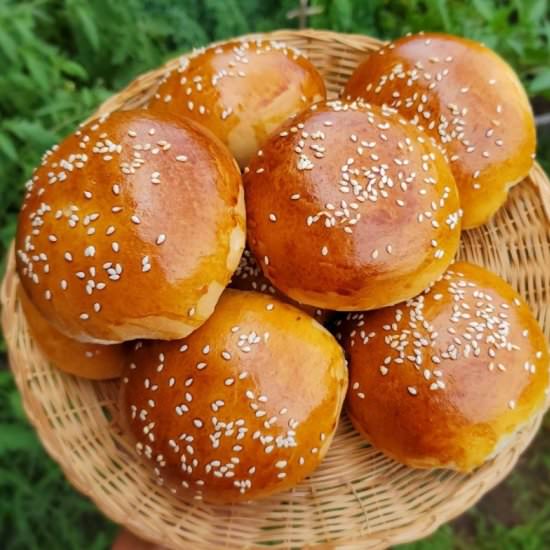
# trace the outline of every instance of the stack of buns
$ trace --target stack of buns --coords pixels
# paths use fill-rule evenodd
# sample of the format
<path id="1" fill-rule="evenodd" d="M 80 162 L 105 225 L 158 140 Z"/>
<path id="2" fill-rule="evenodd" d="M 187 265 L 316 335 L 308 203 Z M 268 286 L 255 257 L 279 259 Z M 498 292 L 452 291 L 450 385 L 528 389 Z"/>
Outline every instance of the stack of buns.
<path id="1" fill-rule="evenodd" d="M 472 470 L 500 452 L 544 405 L 549 382 L 549 345 L 528 306 L 504 280 L 476 265 L 455 262 L 462 230 L 485 223 L 505 201 L 508 189 L 528 174 L 535 150 L 534 116 L 517 77 L 504 61 L 480 44 L 452 36 L 420 34 L 393 41 L 361 63 L 337 99 L 328 100 L 323 79 L 308 58 L 289 46 L 260 39 L 232 41 L 195 52 L 165 74 L 149 104 L 140 109 L 113 112 L 79 127 L 76 132 L 46 153 L 27 185 L 17 231 L 16 254 L 20 302 L 34 340 L 53 366 L 73 375 L 99 379 L 120 378 L 120 423 L 159 485 L 179 496 L 225 503 L 261 498 L 294 487 L 320 464 L 332 441 L 344 402 L 354 427 L 382 452 L 411 467 Z"/>

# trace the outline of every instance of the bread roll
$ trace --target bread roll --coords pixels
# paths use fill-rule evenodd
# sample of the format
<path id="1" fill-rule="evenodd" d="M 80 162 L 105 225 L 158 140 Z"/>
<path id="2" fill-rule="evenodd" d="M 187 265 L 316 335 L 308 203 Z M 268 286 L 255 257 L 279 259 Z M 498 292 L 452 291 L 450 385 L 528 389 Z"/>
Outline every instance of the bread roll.
<path id="1" fill-rule="evenodd" d="M 152 115 L 144 111 L 118 112 L 86 124 L 46 154 L 29 182 L 20 215 L 16 238 L 17 270 L 27 295 L 44 317 L 66 335 L 79 341 L 106 344 L 141 338 L 173 339 L 187 335 L 208 317 L 238 264 L 245 242 L 244 201 L 239 169 L 227 149 L 213 136 L 193 123 L 167 114 Z"/>
<path id="2" fill-rule="evenodd" d="M 409 36 L 390 43 L 378 52 L 370 55 L 356 70 L 345 87 L 344 96 L 349 99 L 361 98 L 372 103 L 396 108 L 400 114 L 441 142 L 448 158 L 459 189 L 461 202 L 464 213 L 463 225 L 465 229 L 484 224 L 503 204 L 511 187 L 526 177 L 532 165 L 536 148 L 536 135 L 533 114 L 526 94 L 518 78 L 511 67 L 493 51 L 474 41 L 449 35 L 428 33 Z"/>
<path id="3" fill-rule="evenodd" d="M 414 296 L 440 275 L 453 259 L 459 245 L 461 212 L 454 178 L 442 156 L 429 138 L 389 110 L 358 103 L 347 104 L 335 101 L 314 105 L 272 136 L 252 161 L 244 176 L 248 227 L 248 243 L 260 263 L 264 273 L 274 286 L 298 302 L 321 308 L 344 311 L 379 308 Z"/>
<path id="4" fill-rule="evenodd" d="M 101 380 L 117 378 L 121 375 L 126 362 L 126 351 L 123 345 L 118 344 L 107 346 L 103 345 L 82 343 L 65 336 L 45 320 L 26 295 L 21 286 L 18 285 L 18 297 L 33 341 L 40 349 L 49 362 L 57 368 L 67 373 L 94 380 Z"/>
<path id="5" fill-rule="evenodd" d="M 274 297 L 297 307 L 314 318 L 323 325 L 331 316 L 331 312 L 310 306 L 300 304 L 278 291 L 264 275 L 256 259 L 249 248 L 245 248 L 238 267 L 231 280 L 230 287 L 240 290 L 246 290 L 260 292 Z"/>
<path id="6" fill-rule="evenodd" d="M 137 345 L 133 360 L 126 372 L 121 389 L 121 409 L 124 424 L 135 442 L 137 452 L 153 470 L 158 482 L 167 486 L 177 495 L 226 503 L 263 497 L 293 487 L 319 465 L 331 442 L 338 420 L 347 385 L 347 372 L 343 352 L 331 334 L 318 323 L 298 309 L 263 294 L 230 290 L 223 294 L 214 313 L 204 325 L 183 340 L 168 342 L 147 342 Z"/>
<path id="7" fill-rule="evenodd" d="M 250 158 L 262 144 L 270 133 L 291 116 L 326 97 L 325 85 L 321 76 L 307 58 L 295 49 L 280 43 L 258 39 L 232 41 L 199 50 L 189 57 L 183 58 L 179 67 L 166 74 L 149 106 L 149 110 L 177 112 L 207 127 L 227 145 L 242 167 L 246 166 Z"/>
<path id="8" fill-rule="evenodd" d="M 511 442 L 516 432 L 528 423 L 542 408 L 549 383 L 549 357 L 546 339 L 523 299 L 500 277 L 470 263 L 457 263 L 450 268 L 441 279 L 420 295 L 406 302 L 374 312 L 349 314 L 340 331 L 350 362 L 350 386 L 347 402 L 349 415 L 354 425 L 373 445 L 402 463 L 419 468 L 447 468 L 468 472 L 499 452 Z"/>

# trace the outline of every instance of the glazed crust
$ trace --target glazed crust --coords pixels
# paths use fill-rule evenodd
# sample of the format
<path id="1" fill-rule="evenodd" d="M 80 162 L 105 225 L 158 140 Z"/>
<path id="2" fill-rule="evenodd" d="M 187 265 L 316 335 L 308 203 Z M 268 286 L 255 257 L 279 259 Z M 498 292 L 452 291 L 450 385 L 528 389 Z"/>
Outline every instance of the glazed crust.
<path id="1" fill-rule="evenodd" d="M 248 227 L 248 242 L 264 272 L 273 285 L 298 302 L 332 310 L 355 310 L 379 308 L 414 296 L 440 275 L 453 259 L 459 245 L 461 212 L 453 176 L 437 148 L 415 128 L 388 111 L 366 105 L 329 102 L 317 104 L 291 122 L 269 140 L 251 163 L 244 176 Z"/>
<path id="2" fill-rule="evenodd" d="M 121 408 L 124 424 L 136 443 L 137 452 L 155 471 L 158 482 L 166 485 L 179 496 L 192 496 L 215 502 L 232 502 L 259 498 L 293 487 L 317 467 L 325 454 L 335 431 L 347 386 L 347 372 L 343 351 L 331 334 L 318 323 L 296 308 L 259 293 L 228 290 L 222 296 L 214 313 L 203 326 L 182 341 L 164 342 L 146 342 L 136 350 L 121 387 Z"/>
<path id="3" fill-rule="evenodd" d="M 466 262 L 452 265 L 443 277 L 424 293 L 410 301 L 374 312 L 349 314 L 340 331 L 350 362 L 350 386 L 346 405 L 354 426 L 378 448 L 402 463 L 418 468 L 441 467 L 469 472 L 506 446 L 512 435 L 542 408 L 549 383 L 549 357 L 546 339 L 526 304 L 504 280 L 480 267 Z"/>
<path id="4" fill-rule="evenodd" d="M 290 117 L 303 110 L 313 103 L 327 98 L 324 81 L 313 65 L 297 50 L 275 42 L 259 41 L 233 41 L 200 50 L 187 58 L 182 58 L 181 66 L 166 74 L 149 106 L 149 110 L 177 112 L 207 127 L 227 145 L 242 167 L 246 166 L 250 158 L 261 146 L 269 134 Z"/>
<path id="5" fill-rule="evenodd" d="M 526 177 L 532 165 L 536 146 L 536 133 L 532 110 L 526 94 L 512 68 L 494 52 L 479 43 L 467 39 L 441 34 L 420 34 L 401 38 L 369 56 L 355 71 L 346 86 L 342 96 L 351 99 L 362 98 L 366 101 L 380 105 L 384 104 L 396 108 L 400 114 L 442 142 L 458 186 L 464 215 L 463 225 L 465 229 L 484 224 L 505 202 L 509 188 Z"/>
<path id="6" fill-rule="evenodd" d="M 62 371 L 81 377 L 94 380 L 104 380 L 120 377 L 127 360 L 127 351 L 124 345 L 118 344 L 107 346 L 103 345 L 82 343 L 65 336 L 45 320 L 26 295 L 21 286 L 18 285 L 17 295 L 27 322 L 28 327 L 34 343 L 38 346 L 49 362 Z"/>
<path id="7" fill-rule="evenodd" d="M 245 248 L 238 267 L 233 276 L 229 287 L 241 290 L 260 292 L 272 296 L 284 302 L 288 303 L 297 307 L 315 319 L 322 324 L 325 324 L 331 317 L 332 312 L 301 304 L 293 300 L 275 288 L 263 273 L 256 259 L 249 248 Z"/>
<path id="8" fill-rule="evenodd" d="M 197 327 L 207 318 L 238 264 L 245 242 L 244 198 L 238 167 L 228 151 L 216 138 L 194 123 L 166 114 L 151 115 L 145 111 L 117 112 L 88 124 L 47 153 L 29 183 L 19 219 L 16 242 L 18 272 L 25 291 L 44 317 L 69 337 L 85 342 L 112 343 L 143 337 L 166 339 L 182 337 Z"/>

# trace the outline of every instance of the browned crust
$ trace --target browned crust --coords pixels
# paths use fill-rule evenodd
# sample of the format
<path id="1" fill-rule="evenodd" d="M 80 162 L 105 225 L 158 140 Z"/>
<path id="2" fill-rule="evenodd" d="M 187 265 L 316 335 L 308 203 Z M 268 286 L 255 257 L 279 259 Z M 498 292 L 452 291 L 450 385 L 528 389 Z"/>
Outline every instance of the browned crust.
<path id="1" fill-rule="evenodd" d="M 29 183 L 19 219 L 16 242 L 17 270 L 26 292 L 44 317 L 67 335 L 82 341 L 105 343 L 129 340 L 140 337 L 173 338 L 184 336 L 205 321 L 236 267 L 244 245 L 244 206 L 240 174 L 233 158 L 218 140 L 194 123 L 165 114 L 152 115 L 144 111 L 117 112 L 88 124 L 47 153 Z"/>
<path id="2" fill-rule="evenodd" d="M 227 145 L 242 167 L 246 166 L 251 157 L 278 126 L 313 103 L 326 98 L 325 84 L 321 76 L 312 64 L 297 50 L 286 45 L 264 40 L 239 40 L 213 46 L 182 59 L 182 65 L 167 74 L 149 105 L 149 109 L 155 112 L 164 111 L 179 113 L 207 127 Z"/>
<path id="3" fill-rule="evenodd" d="M 468 471 L 480 465 L 506 442 L 506 438 L 527 422 L 543 405 L 549 382 L 549 359 L 547 343 L 542 332 L 527 305 L 503 279 L 479 267 L 468 263 L 456 263 L 427 291 L 413 300 L 374 312 L 349 314 L 340 331 L 350 360 L 350 387 L 347 400 L 349 413 L 354 425 L 376 446 L 399 461 L 414 467 L 442 467 Z"/>
<path id="4" fill-rule="evenodd" d="M 128 429 L 137 442 L 136 450 L 155 470 L 159 482 L 167 485 L 179 496 L 189 495 L 217 502 L 229 502 L 259 498 L 293 487 L 317 467 L 329 446 L 337 424 L 347 385 L 347 372 L 343 352 L 331 334 L 314 320 L 296 308 L 260 293 L 227 290 L 222 296 L 215 312 L 203 326 L 182 341 L 145 343 L 136 352 L 123 380 L 121 397 L 122 409 Z"/>
<path id="5" fill-rule="evenodd" d="M 317 104 L 284 127 L 265 144 L 261 154 L 254 157 L 244 177 L 248 225 L 248 241 L 265 274 L 277 288 L 298 302 L 334 310 L 354 310 L 378 308 L 414 296 L 441 274 L 453 259 L 459 245 L 461 213 L 453 177 L 437 148 L 418 130 L 390 112 L 366 105 L 330 102 Z"/>
<path id="6" fill-rule="evenodd" d="M 449 35 L 429 33 L 409 36 L 395 41 L 368 57 L 356 70 L 345 87 L 343 95 L 351 99 L 361 98 L 378 105 L 386 104 L 442 142 L 459 188 L 464 215 L 464 229 L 484 224 L 505 202 L 509 188 L 527 176 L 532 165 L 536 147 L 536 132 L 531 106 L 519 80 L 511 67 L 493 51 L 474 41 Z"/>

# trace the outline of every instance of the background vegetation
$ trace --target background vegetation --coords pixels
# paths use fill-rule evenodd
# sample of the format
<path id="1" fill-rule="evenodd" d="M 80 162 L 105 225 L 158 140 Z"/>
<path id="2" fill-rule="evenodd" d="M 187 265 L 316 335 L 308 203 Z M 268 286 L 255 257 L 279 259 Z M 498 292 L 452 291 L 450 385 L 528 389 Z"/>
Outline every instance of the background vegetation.
<path id="1" fill-rule="evenodd" d="M 298 0 L 30 0 L 0 0 L 0 209 L 0 259 L 4 257 L 15 228 L 22 187 L 44 150 L 64 136 L 102 101 L 140 73 L 152 68 L 176 53 L 219 39 L 249 32 L 296 26 L 296 20 L 288 21 L 285 14 L 297 6 Z M 539 111 L 550 111 L 550 17 L 548 0 L 312 0 L 323 12 L 310 18 L 310 26 L 391 38 L 415 30 L 439 30 L 472 37 L 492 46 L 514 65 Z M 55 464 L 46 456 L 24 416 L 9 371 L 0 367 L 0 547 L 12 550 L 106 549 L 117 529 L 96 512 L 92 504 L 71 489 Z M 434 536 L 409 548 L 434 550 L 456 548 L 544 550 L 550 544 L 550 423 L 546 422 L 538 438 L 513 475 L 474 509 L 453 524 L 440 529 Z M 550 134 L 542 126 L 539 138 L 539 159 L 550 170 Z M 3 343 L 0 336 L 0 363 Z"/>

